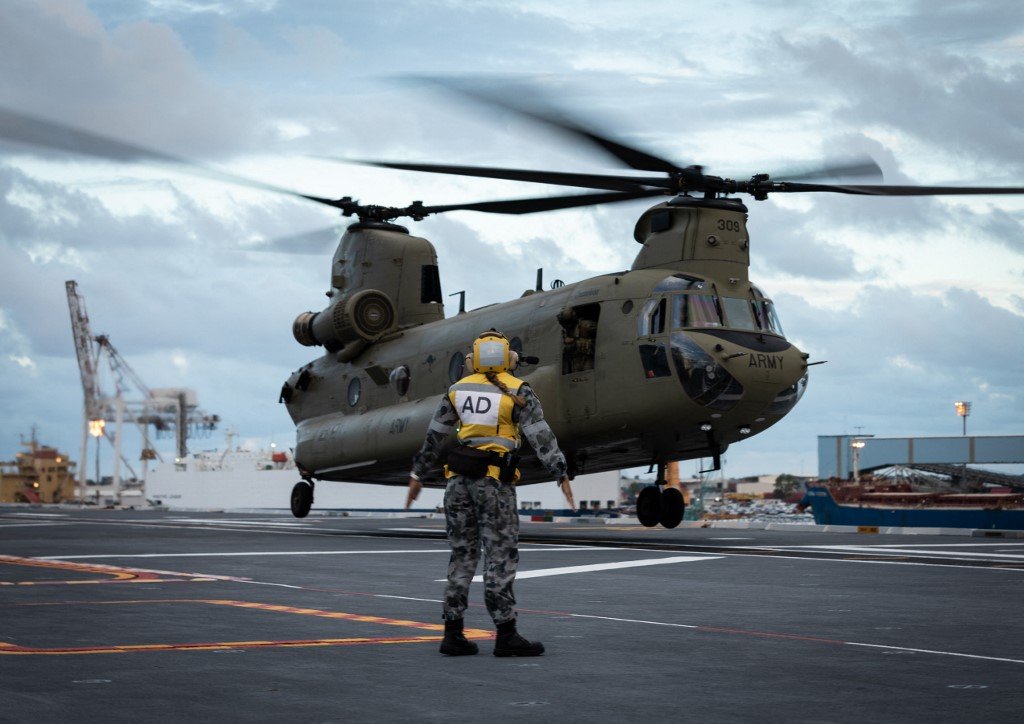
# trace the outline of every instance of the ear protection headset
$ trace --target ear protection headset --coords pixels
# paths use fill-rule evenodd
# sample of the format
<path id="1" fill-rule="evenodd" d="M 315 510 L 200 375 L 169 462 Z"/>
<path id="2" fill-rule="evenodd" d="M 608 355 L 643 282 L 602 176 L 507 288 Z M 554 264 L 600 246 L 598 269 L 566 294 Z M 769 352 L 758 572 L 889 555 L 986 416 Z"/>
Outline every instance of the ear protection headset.
<path id="1" fill-rule="evenodd" d="M 472 353 L 466 355 L 465 361 L 467 370 L 478 373 L 511 371 L 516 369 L 519 363 L 519 354 L 510 348 L 507 338 L 501 333 L 493 329 L 483 333 L 474 341 Z"/>

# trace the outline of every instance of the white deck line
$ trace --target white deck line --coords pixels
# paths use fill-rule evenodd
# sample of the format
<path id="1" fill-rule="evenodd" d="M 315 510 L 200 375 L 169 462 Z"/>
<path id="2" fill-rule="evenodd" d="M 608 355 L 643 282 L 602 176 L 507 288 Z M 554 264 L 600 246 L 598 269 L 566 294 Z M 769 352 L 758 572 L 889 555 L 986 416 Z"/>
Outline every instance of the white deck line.
<path id="1" fill-rule="evenodd" d="M 531 578 L 619 569 L 678 563 L 703 561 L 720 559 L 720 556 L 676 556 L 661 558 L 586 565 L 561 567 L 523 571 L 519 571 L 516 576 L 516 580 Z M 479 575 L 472 578 L 473 582 L 483 582 L 483 577 Z M 435 582 L 442 582 L 447 579 L 439 579 Z"/>

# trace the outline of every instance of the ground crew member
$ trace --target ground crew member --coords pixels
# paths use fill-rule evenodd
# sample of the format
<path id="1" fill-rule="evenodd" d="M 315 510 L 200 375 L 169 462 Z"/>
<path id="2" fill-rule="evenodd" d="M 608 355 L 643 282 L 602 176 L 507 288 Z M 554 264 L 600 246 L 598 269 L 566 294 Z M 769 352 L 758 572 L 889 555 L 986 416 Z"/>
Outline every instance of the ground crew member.
<path id="1" fill-rule="evenodd" d="M 458 424 L 458 444 L 450 451 L 444 471 L 448 481 L 444 499 L 447 535 L 451 553 L 443 610 L 446 632 L 439 651 L 452 656 L 477 654 L 478 646 L 463 636 L 463 616 L 468 604 L 468 592 L 483 547 L 484 562 L 485 605 L 497 628 L 494 656 L 536 656 L 545 652 L 542 643 L 529 641 L 517 633 L 513 587 L 518 561 L 518 512 L 514 485 L 520 474 L 516 466 L 521 438 L 525 436 L 539 459 L 557 481 L 572 510 L 575 506 L 565 460 L 553 433 L 543 417 L 542 405 L 528 384 L 508 373 L 518 365 L 518 354 L 510 349 L 507 339 L 493 329 L 474 340 L 472 353 L 465 358 L 470 374 L 452 385 L 437 407 L 421 450 L 414 456 L 406 508 L 417 498 L 421 488 L 420 478 L 436 465 L 443 447 Z"/>

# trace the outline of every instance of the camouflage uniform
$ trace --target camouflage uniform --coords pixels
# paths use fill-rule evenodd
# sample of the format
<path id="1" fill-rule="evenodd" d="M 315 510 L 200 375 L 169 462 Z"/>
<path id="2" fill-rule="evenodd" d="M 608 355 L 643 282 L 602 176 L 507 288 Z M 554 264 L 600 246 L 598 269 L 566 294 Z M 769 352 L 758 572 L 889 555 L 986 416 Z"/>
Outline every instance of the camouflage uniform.
<path id="1" fill-rule="evenodd" d="M 518 509 L 514 485 L 486 477 L 476 479 L 455 475 L 449 478 L 444 498 L 447 537 L 452 551 L 448 569 L 448 580 L 443 608 L 444 619 L 461 620 L 468 603 L 468 591 L 477 567 L 482 547 L 484 557 L 485 605 L 496 625 L 515 620 L 513 585 L 518 565 Z M 557 480 L 566 475 L 566 461 L 558 446 L 554 434 L 544 419 L 540 401 L 527 384 L 523 384 L 517 393 L 527 401 L 524 407 L 515 409 L 520 433 L 526 438 L 542 463 Z M 414 458 L 412 471 L 422 478 L 437 465 L 439 456 L 460 419 L 446 394 L 441 399 L 427 433 L 424 445 Z"/>

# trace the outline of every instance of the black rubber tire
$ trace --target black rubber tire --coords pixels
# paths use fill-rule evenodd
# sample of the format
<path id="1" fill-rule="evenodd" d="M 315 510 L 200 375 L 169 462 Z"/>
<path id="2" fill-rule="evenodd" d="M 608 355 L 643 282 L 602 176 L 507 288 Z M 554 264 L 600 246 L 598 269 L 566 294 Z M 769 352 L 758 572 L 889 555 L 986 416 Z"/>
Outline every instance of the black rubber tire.
<path id="1" fill-rule="evenodd" d="M 313 489 L 309 482 L 304 481 L 300 481 L 292 489 L 290 502 L 291 506 L 291 511 L 296 518 L 303 518 L 307 516 L 313 504 Z"/>
<path id="2" fill-rule="evenodd" d="M 661 494 L 660 522 L 662 526 L 669 529 L 677 527 L 682 521 L 685 509 L 685 500 L 683 494 L 679 489 L 672 487 L 666 487 Z"/>
<path id="3" fill-rule="evenodd" d="M 638 495 L 636 508 L 638 521 L 646 527 L 654 527 L 659 523 L 661 516 L 661 496 L 657 486 L 647 486 L 642 489 Z"/>

